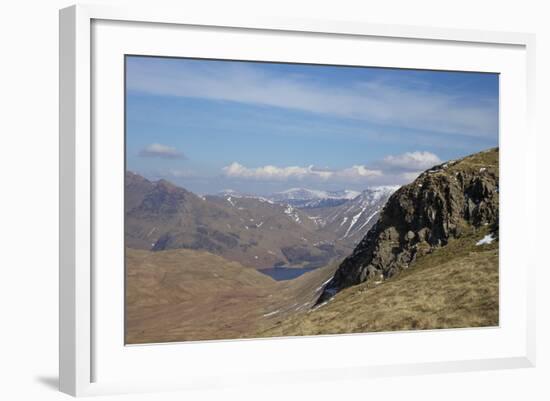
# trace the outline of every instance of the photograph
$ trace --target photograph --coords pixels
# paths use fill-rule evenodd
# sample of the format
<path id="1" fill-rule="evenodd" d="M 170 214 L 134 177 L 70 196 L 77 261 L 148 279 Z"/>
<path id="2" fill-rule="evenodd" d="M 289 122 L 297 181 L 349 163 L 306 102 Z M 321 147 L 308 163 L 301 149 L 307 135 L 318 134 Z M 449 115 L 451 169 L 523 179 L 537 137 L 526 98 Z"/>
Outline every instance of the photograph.
<path id="1" fill-rule="evenodd" d="M 125 154 L 124 189 L 125 345 L 157 343 L 491 327 L 499 327 L 499 73 L 443 71 L 383 67 L 126 55 L 124 60 Z"/>

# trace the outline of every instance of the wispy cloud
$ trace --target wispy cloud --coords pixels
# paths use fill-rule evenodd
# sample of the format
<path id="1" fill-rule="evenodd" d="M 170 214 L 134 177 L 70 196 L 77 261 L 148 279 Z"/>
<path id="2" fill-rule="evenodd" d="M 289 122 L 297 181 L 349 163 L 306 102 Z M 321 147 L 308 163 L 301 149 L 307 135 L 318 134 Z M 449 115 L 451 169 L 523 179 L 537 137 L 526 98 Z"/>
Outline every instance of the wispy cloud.
<path id="1" fill-rule="evenodd" d="M 173 147 L 156 143 L 154 143 L 147 146 L 139 152 L 139 156 L 144 157 L 152 157 L 170 159 L 181 159 L 185 158 L 184 154 Z"/>
<path id="2" fill-rule="evenodd" d="M 449 134 L 455 134 L 476 137 L 491 137 L 498 129 L 498 103 L 496 98 L 472 97 L 465 99 L 464 94 L 457 90 L 450 92 L 434 88 L 425 82 L 406 84 L 379 80 L 355 81 L 336 86 L 309 79 L 297 74 L 291 75 L 273 74 L 253 64 L 225 63 L 205 64 L 182 63 L 169 64 L 155 58 L 128 65 L 128 89 L 150 94 L 207 99 L 277 107 L 352 119 L 369 121 L 375 124 Z"/>
<path id="3" fill-rule="evenodd" d="M 382 172 L 379 170 L 370 169 L 365 166 L 359 165 L 355 165 L 349 168 L 338 170 L 321 169 L 313 166 L 308 166 L 302 167 L 298 166 L 280 167 L 269 165 L 259 167 L 251 168 L 246 167 L 236 162 L 234 162 L 222 169 L 225 176 L 232 178 L 239 178 L 259 180 L 293 180 L 316 179 L 325 181 L 330 179 L 345 180 L 355 180 L 381 176 Z"/>

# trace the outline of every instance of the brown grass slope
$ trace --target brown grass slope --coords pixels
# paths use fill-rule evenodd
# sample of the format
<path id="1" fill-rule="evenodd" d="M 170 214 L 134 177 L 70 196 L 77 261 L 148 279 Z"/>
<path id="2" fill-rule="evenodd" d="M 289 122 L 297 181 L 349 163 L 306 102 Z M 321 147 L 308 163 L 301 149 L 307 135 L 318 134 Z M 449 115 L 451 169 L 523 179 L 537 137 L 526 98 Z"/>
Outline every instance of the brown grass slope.
<path id="1" fill-rule="evenodd" d="M 322 285 L 335 273 L 336 264 L 307 273 L 292 281 L 278 282 L 255 270 L 206 252 L 182 249 L 152 252 L 143 250 L 126 249 L 126 332 L 125 341 L 129 344 L 243 338 L 255 337 L 257 332 L 278 323 L 295 314 L 302 314 L 311 308 L 322 289 Z"/>
<path id="2" fill-rule="evenodd" d="M 368 281 L 343 290 L 326 303 L 319 306 L 305 315 L 292 317 L 270 328 L 259 332 L 257 336 L 288 336 L 410 330 L 497 326 L 499 321 L 499 293 L 498 240 L 489 245 L 474 245 L 490 231 L 488 227 L 473 231 L 457 239 L 452 239 L 447 246 L 436 249 L 433 253 L 420 257 L 411 267 L 390 280 L 379 282 Z"/>

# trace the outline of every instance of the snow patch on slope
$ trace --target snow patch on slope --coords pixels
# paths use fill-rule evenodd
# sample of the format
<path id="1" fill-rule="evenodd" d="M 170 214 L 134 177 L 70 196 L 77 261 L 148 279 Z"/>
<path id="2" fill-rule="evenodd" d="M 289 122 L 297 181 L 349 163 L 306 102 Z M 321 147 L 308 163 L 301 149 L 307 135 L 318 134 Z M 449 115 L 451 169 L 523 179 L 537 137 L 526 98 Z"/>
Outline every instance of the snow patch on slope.
<path id="1" fill-rule="evenodd" d="M 490 234 L 486 235 L 480 240 L 476 243 L 476 246 L 484 245 L 488 245 L 492 243 L 495 239 L 496 238 L 492 235 L 494 234 Z"/>

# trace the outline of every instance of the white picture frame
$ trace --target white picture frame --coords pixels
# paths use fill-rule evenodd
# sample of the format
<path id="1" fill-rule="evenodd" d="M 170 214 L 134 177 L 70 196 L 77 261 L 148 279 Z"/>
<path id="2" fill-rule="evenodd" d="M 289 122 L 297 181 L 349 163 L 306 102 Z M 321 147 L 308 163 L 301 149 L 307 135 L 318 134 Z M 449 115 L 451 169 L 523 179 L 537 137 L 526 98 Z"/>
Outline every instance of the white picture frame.
<path id="1" fill-rule="evenodd" d="M 118 254 L 96 251 L 105 225 L 103 219 L 120 223 L 118 216 L 105 212 L 99 196 L 120 183 L 116 178 L 109 182 L 96 178 L 102 176 L 101 170 L 116 167 L 119 148 L 113 148 L 108 140 L 94 138 L 94 129 L 102 127 L 102 106 L 118 111 L 123 98 L 114 95 L 113 105 L 95 101 L 105 92 L 93 85 L 104 80 L 120 80 L 121 70 L 112 75 L 100 71 L 111 68 L 125 51 L 125 36 L 136 38 L 142 29 L 149 29 L 146 54 L 166 54 L 174 44 L 154 50 L 159 39 L 188 28 L 207 36 L 212 29 L 218 38 L 222 35 L 261 35 L 275 44 L 294 35 L 303 39 L 295 41 L 294 55 L 308 41 L 321 37 L 328 41 L 335 38 L 342 41 L 383 40 L 387 46 L 403 41 L 409 46 L 436 46 L 442 53 L 448 45 L 458 52 L 476 51 L 485 70 L 500 73 L 508 68 L 502 96 L 517 89 L 518 100 L 501 99 L 501 111 L 511 111 L 501 118 L 501 162 L 504 179 L 533 186 L 536 182 L 528 173 L 535 170 L 535 136 L 533 128 L 534 92 L 534 36 L 530 34 L 367 24 L 362 22 L 301 20 L 270 18 L 231 19 L 217 16 L 188 14 L 183 10 L 168 11 L 154 8 L 113 8 L 106 6 L 79 5 L 60 10 L 60 368 L 60 390 L 74 396 L 127 392 L 195 389 L 274 381 L 321 380 L 351 377 L 358 380 L 365 377 L 440 372 L 529 367 L 535 364 L 534 252 L 528 252 L 529 243 L 522 243 L 525 254 L 515 292 L 501 293 L 501 308 L 506 307 L 506 297 L 513 295 L 517 307 L 504 318 L 504 324 L 495 329 L 459 331 L 458 336 L 465 344 L 480 343 L 480 348 L 465 354 L 420 360 L 413 354 L 393 358 L 373 355 L 371 362 L 352 357 L 339 359 L 330 366 L 314 356 L 323 347 L 360 347 L 375 336 L 380 341 L 404 342 L 410 347 L 456 340 L 457 331 L 310 337 L 283 341 L 274 339 L 126 347 L 111 324 L 118 315 L 106 316 L 99 296 L 119 305 L 122 277 L 116 276 L 107 289 L 104 285 L 112 276 L 95 271 L 108 258 Z M 153 377 L 155 372 L 128 369 L 127 376 L 115 374 L 122 364 L 135 367 L 137 362 L 143 360 L 145 365 L 186 355 L 186 363 L 194 358 L 211 358 L 220 353 L 227 358 L 243 359 L 243 364 L 259 355 L 277 355 L 286 349 L 312 356 L 312 363 L 285 370 L 283 360 L 274 360 L 272 369 L 241 370 L 238 377 L 231 376 L 231 367 L 221 367 L 209 375 L 199 368 L 186 373 L 185 380 L 176 374 Z M 514 194 L 502 188 L 503 204 L 523 209 L 520 216 L 530 223 L 536 221 L 534 207 L 522 192 Z M 501 224 L 502 238 L 501 250 L 511 262 L 520 250 L 502 245 L 514 241 L 512 228 L 520 223 L 507 211 L 505 206 L 501 216 L 509 225 Z M 452 57 L 436 66 L 420 56 L 413 68 L 453 69 Z M 400 67 L 399 55 L 386 54 L 385 66 Z M 251 41 L 246 51 L 253 58 L 258 46 Z M 482 350 L 484 342 L 497 344 L 494 349 Z M 120 127 L 120 120 L 104 120 L 113 127 Z M 112 372 L 101 373 L 107 362 L 114 367 Z M 519 319 L 516 327 L 506 325 L 513 319 Z M 501 267 L 502 280 L 507 280 L 507 271 Z M 495 56 L 488 55 L 487 49 L 495 49 Z M 344 49 L 339 57 L 344 61 L 347 57 Z M 115 93 L 120 94 L 121 87 L 117 83 Z M 288 53 L 286 61 L 296 57 Z M 94 83 L 94 74 L 102 75 Z M 467 68 L 456 64 L 456 69 Z M 513 129 L 523 134 L 512 134 Z M 165 366 L 173 366 L 173 360 Z"/>

